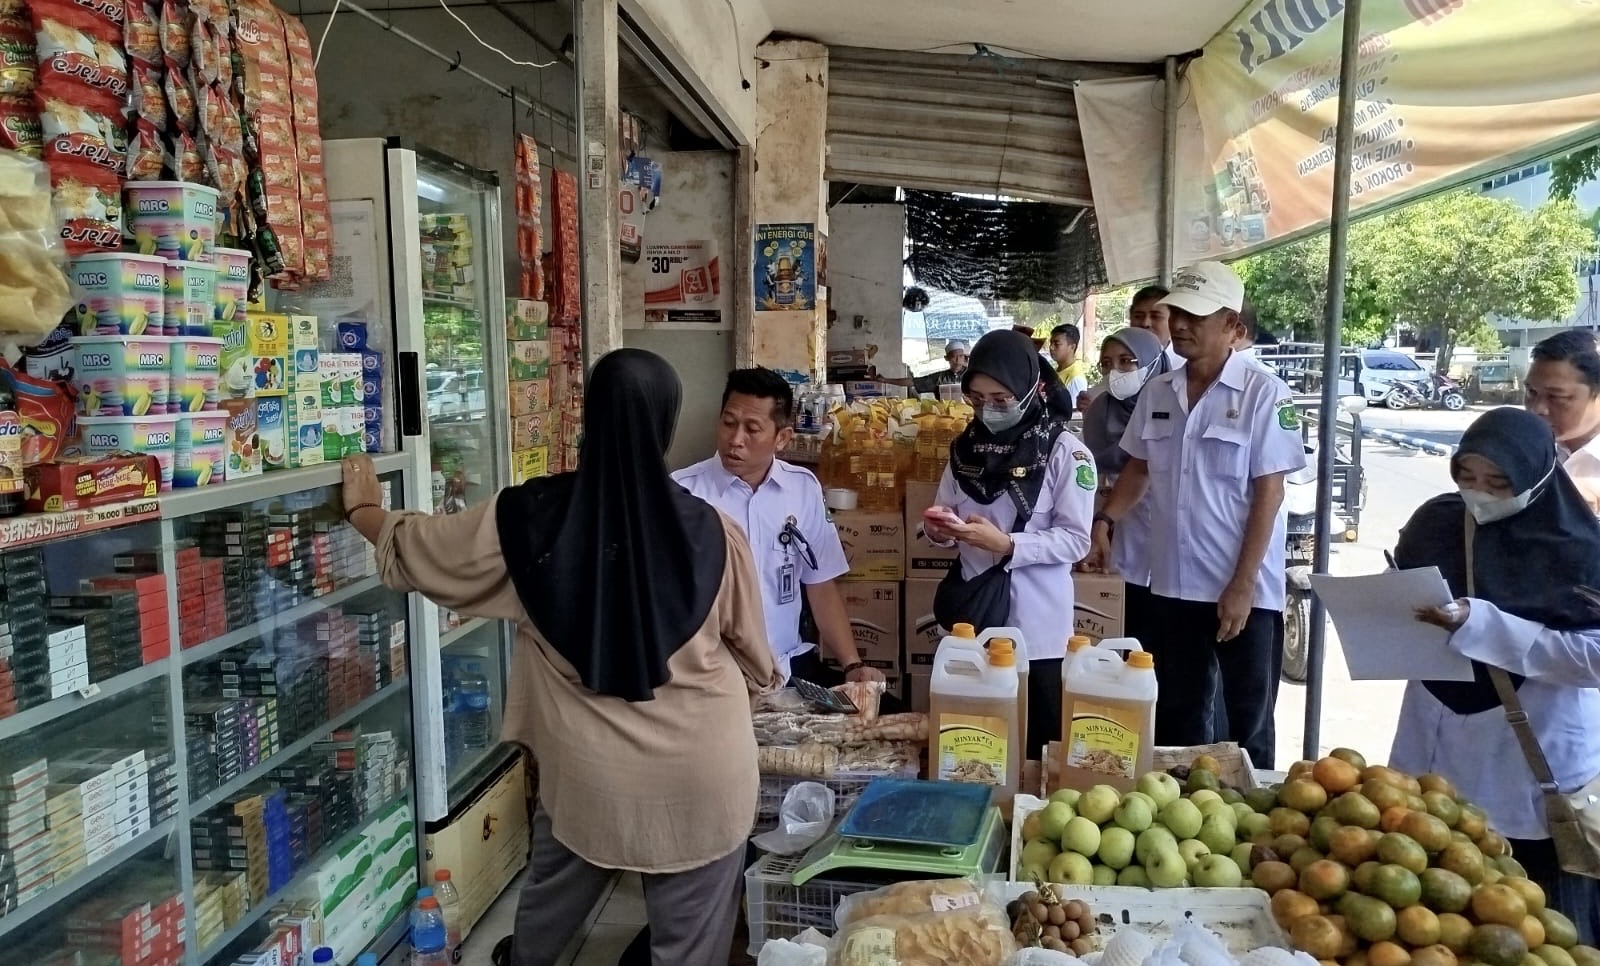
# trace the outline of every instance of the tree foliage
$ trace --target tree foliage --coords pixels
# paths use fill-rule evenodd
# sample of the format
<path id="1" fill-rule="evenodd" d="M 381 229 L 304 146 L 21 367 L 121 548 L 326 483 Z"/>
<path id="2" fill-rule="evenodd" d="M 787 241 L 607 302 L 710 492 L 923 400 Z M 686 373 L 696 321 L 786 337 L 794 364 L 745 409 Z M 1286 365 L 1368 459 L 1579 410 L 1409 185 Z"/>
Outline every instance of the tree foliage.
<path id="1" fill-rule="evenodd" d="M 1595 237 L 1571 201 L 1550 202 L 1529 213 L 1512 201 L 1460 191 L 1420 202 L 1376 219 L 1365 243 L 1378 282 L 1377 295 L 1399 321 L 1437 338 L 1438 368 L 1446 370 L 1455 347 L 1493 316 L 1552 322 L 1571 314 L 1578 296 L 1575 265 L 1595 251 Z"/>
<path id="2" fill-rule="evenodd" d="M 1460 191 L 1429 199 L 1352 226 L 1343 318 L 1345 344 L 1365 344 L 1382 338 L 1394 323 L 1411 328 L 1438 345 L 1438 367 L 1446 370 L 1455 347 L 1465 344 L 1484 350 L 1498 348 L 1498 338 L 1488 319 L 1493 316 L 1555 321 L 1571 314 L 1577 300 L 1576 262 L 1595 253 L 1595 233 L 1571 201 L 1554 201 L 1530 212 L 1511 201 Z M 1324 234 L 1248 257 L 1236 265 L 1264 328 L 1320 342 L 1327 286 L 1328 240 Z"/>
<path id="3" fill-rule="evenodd" d="M 1569 200 L 1574 198 L 1579 188 L 1585 184 L 1600 177 L 1600 144 L 1578 150 L 1551 162 L 1551 174 L 1550 197 L 1554 200 Z"/>

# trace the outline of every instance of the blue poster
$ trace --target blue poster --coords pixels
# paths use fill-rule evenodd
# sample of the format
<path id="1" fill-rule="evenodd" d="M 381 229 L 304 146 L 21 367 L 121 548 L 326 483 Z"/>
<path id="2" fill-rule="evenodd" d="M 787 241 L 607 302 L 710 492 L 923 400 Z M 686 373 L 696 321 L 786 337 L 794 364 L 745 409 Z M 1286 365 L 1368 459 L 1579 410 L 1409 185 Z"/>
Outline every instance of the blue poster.
<path id="1" fill-rule="evenodd" d="M 755 232 L 754 289 L 757 311 L 803 311 L 813 309 L 816 303 L 816 232 L 814 223 L 758 224 Z"/>

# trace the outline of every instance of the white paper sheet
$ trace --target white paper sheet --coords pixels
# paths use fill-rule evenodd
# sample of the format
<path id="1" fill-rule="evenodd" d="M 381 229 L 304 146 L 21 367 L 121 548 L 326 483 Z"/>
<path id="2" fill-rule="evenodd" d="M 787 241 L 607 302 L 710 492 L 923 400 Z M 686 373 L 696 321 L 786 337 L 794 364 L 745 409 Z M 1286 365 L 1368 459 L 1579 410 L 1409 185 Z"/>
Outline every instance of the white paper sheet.
<path id="1" fill-rule="evenodd" d="M 1350 577 L 1311 575 L 1311 586 L 1323 603 L 1336 628 L 1351 680 L 1412 680 L 1469 681 L 1474 678 L 1470 659 L 1448 647 L 1449 632 L 1415 618 L 1417 606 L 1444 605 L 1455 599 L 1438 568 L 1432 567 Z"/>

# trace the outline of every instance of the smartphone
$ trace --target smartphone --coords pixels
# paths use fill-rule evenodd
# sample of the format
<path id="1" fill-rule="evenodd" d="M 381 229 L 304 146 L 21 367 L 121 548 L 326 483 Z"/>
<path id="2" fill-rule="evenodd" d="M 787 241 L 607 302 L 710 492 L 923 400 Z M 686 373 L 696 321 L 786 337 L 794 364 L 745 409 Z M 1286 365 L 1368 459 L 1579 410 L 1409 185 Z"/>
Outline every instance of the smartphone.
<path id="1" fill-rule="evenodd" d="M 947 507 L 937 505 L 928 508 L 923 514 L 925 520 L 941 527 L 961 526 L 965 522 L 952 510 Z"/>

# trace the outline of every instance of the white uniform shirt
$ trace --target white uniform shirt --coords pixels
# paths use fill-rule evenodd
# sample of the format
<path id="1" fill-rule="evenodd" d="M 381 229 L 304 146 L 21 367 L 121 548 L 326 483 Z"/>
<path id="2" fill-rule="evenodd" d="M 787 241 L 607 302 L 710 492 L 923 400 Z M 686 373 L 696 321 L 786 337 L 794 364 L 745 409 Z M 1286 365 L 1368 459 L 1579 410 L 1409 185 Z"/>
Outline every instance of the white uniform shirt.
<path id="1" fill-rule="evenodd" d="M 1219 376 L 1200 399 L 1190 404 L 1185 370 L 1164 374 L 1147 384 L 1121 441 L 1124 451 L 1148 463 L 1150 483 L 1146 498 L 1151 510 L 1150 590 L 1158 596 L 1197 602 L 1216 602 L 1233 576 L 1242 545 L 1254 479 L 1303 468 L 1306 457 L 1289 388 L 1268 371 L 1232 353 Z M 1286 515 L 1281 506 L 1257 576 L 1253 608 L 1284 610 Z"/>
<path id="2" fill-rule="evenodd" d="M 1169 343 L 1163 350 L 1168 360 L 1168 370 L 1173 371 L 1180 369 L 1185 365 L 1186 361 L 1182 356 L 1177 353 Z"/>
<path id="3" fill-rule="evenodd" d="M 847 574 L 849 567 L 837 530 L 828 518 L 820 484 L 809 470 L 775 459 L 766 481 L 756 490 L 726 470 L 716 455 L 672 474 L 675 481 L 734 520 L 742 528 L 750 544 L 758 574 L 769 642 L 783 679 L 788 680 L 791 660 L 814 646 L 801 640 L 799 629 L 802 586 L 825 582 Z M 791 520 L 805 540 L 783 539 L 787 522 Z"/>
<path id="4" fill-rule="evenodd" d="M 1594 512 L 1600 513 L 1600 435 L 1577 451 L 1570 451 L 1563 447 L 1558 447 L 1566 472 Z"/>
<path id="5" fill-rule="evenodd" d="M 1023 631 L 1030 661 L 1064 657 L 1066 642 L 1073 632 L 1074 591 L 1071 568 L 1088 554 L 1097 482 L 1096 467 L 1085 443 L 1068 431 L 1057 438 L 1043 473 L 1039 496 L 1023 532 L 1011 534 L 1014 548 L 1009 568 L 1011 575 L 1011 612 L 1008 624 Z M 947 465 L 937 491 L 936 504 L 951 509 L 964 520 L 975 515 L 990 521 L 995 527 L 1008 534 L 1016 521 L 1017 509 L 1012 498 L 1005 493 L 988 505 L 974 500 L 961 489 Z M 997 564 L 1002 557 L 964 543 L 958 545 L 963 577 L 971 579 Z"/>
<path id="6" fill-rule="evenodd" d="M 1150 549 L 1152 516 L 1148 494 L 1116 523 L 1113 534 L 1111 561 L 1112 569 L 1128 583 L 1147 588 L 1150 584 Z"/>
<path id="7" fill-rule="evenodd" d="M 1572 793 L 1600 774 L 1600 737 L 1594 728 L 1600 714 L 1600 630 L 1558 631 L 1505 613 L 1486 601 L 1471 599 L 1468 621 L 1450 637 L 1450 646 L 1471 658 L 1527 678 L 1517 693 L 1561 791 Z M 1433 772 L 1451 776 L 1463 794 L 1489 812 L 1498 831 L 1513 839 L 1548 839 L 1543 802 L 1529 766 L 1500 705 L 1469 716 L 1454 713 L 1417 682 L 1409 682 L 1405 689 L 1390 765 L 1413 775 Z"/>

